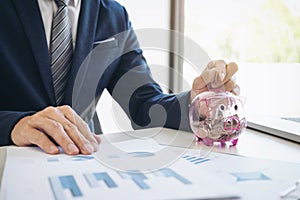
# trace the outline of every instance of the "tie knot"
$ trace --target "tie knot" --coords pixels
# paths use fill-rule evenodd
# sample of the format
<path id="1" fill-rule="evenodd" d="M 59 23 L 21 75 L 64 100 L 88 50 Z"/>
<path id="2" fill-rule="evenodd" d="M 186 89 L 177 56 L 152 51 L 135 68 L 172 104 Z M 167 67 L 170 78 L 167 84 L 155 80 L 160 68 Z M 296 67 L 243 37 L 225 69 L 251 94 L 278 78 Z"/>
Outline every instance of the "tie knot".
<path id="1" fill-rule="evenodd" d="M 70 0 L 54 0 L 58 7 L 63 6 L 67 6 L 68 5 Z"/>

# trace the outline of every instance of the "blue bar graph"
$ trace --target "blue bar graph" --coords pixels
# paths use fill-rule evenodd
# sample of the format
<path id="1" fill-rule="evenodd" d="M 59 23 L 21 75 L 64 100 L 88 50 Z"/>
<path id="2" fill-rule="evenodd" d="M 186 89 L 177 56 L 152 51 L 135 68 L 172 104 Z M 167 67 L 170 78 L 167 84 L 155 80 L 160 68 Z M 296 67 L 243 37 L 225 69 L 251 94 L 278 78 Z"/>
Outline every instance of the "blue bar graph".
<path id="1" fill-rule="evenodd" d="M 148 179 L 143 173 L 137 172 L 118 172 L 120 176 L 124 179 L 131 179 L 139 188 L 143 190 L 150 189 L 150 186 L 145 183 L 145 182 L 143 181 Z"/>
<path id="2" fill-rule="evenodd" d="M 103 181 L 106 185 L 106 186 L 110 188 L 114 188 L 118 187 L 117 185 L 108 174 L 109 173 L 103 172 L 99 173 L 94 173 L 84 174 L 84 176 L 90 187 L 93 188 L 99 187 L 99 181 Z"/>
<path id="3" fill-rule="evenodd" d="M 192 156 L 186 155 L 182 157 L 184 159 L 196 165 L 209 161 L 211 160 L 208 158 L 204 158 L 196 156 Z"/>
<path id="4" fill-rule="evenodd" d="M 93 156 L 85 155 L 77 155 L 77 156 L 61 157 L 48 157 L 47 160 L 48 163 L 61 162 L 67 161 L 72 162 L 84 161 L 93 160 L 94 158 Z"/>
<path id="5" fill-rule="evenodd" d="M 202 159 L 201 161 L 195 162 L 194 163 L 195 165 L 211 160 L 209 159 Z"/>
<path id="6" fill-rule="evenodd" d="M 239 182 L 243 181 L 264 180 L 271 180 L 271 178 L 270 178 L 261 172 L 257 171 L 253 171 L 255 172 L 246 172 L 230 173 L 230 174 L 236 177 L 236 181 Z"/>
<path id="7" fill-rule="evenodd" d="M 131 152 L 127 154 L 130 155 L 134 157 L 148 157 L 156 155 L 154 154 L 156 153 L 148 152 Z"/>
<path id="8" fill-rule="evenodd" d="M 49 177 L 49 179 L 50 185 L 56 200 L 62 200 L 66 199 L 64 192 L 65 189 L 70 190 L 71 193 L 73 197 L 79 197 L 83 196 L 83 195 L 74 178 L 72 175 L 69 175 L 65 176 L 59 176 Z"/>
<path id="9" fill-rule="evenodd" d="M 59 159 L 56 157 L 51 158 L 53 157 L 49 157 L 48 159 L 47 157 L 47 162 L 51 163 L 52 162 L 59 162 Z"/>
<path id="10" fill-rule="evenodd" d="M 160 169 L 154 174 L 160 177 L 173 177 L 177 179 L 179 181 L 185 185 L 189 185 L 193 183 L 184 177 L 180 175 L 171 169 L 169 168 L 162 168 L 164 169 Z"/>
<path id="11" fill-rule="evenodd" d="M 72 156 L 71 159 L 73 161 L 83 161 L 95 159 L 94 158 L 93 156 L 83 155 L 79 155 L 77 156 Z"/>
<path id="12" fill-rule="evenodd" d="M 191 157 L 186 158 L 186 160 L 192 160 L 198 157 L 193 156 Z"/>

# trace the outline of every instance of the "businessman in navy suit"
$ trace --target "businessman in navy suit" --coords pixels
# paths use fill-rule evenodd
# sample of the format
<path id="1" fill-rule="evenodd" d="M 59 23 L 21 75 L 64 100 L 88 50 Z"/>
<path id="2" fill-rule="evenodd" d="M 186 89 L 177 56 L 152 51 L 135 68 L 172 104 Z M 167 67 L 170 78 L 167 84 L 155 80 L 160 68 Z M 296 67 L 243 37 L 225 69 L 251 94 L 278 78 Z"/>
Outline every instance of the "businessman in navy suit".
<path id="1" fill-rule="evenodd" d="M 87 68 L 98 70 L 95 74 L 101 75 L 95 86 L 95 91 L 93 101 L 97 102 L 105 87 L 123 108 L 136 128 L 156 126 L 163 126 L 176 129 L 189 129 L 187 111 L 191 99 L 201 92 L 207 90 L 207 84 L 216 85 L 221 82 L 225 84 L 226 90 L 234 92 L 237 86 L 231 79 L 236 67 L 234 63 L 227 64 L 223 61 L 217 61 L 210 63 L 205 73 L 196 78 L 191 91 L 178 94 L 163 94 L 159 85 L 153 80 L 149 69 L 140 49 L 124 8 L 114 1 L 106 0 L 70 0 L 69 8 L 74 50 L 70 74 L 65 91 L 64 99 L 60 103 L 56 102 L 51 74 L 49 48 L 51 22 L 53 14 L 57 8 L 53 0 L 3 0 L 0 9 L 0 97 L 0 146 L 14 144 L 19 146 L 36 145 L 48 153 L 54 154 L 59 152 L 58 145 L 68 154 L 89 154 L 97 150 L 100 140 L 99 136 L 94 133 L 92 120 L 95 112 L 91 107 L 94 102 L 83 93 L 89 89 L 83 84 L 90 84 L 87 79 L 77 79 L 78 75 L 90 73 Z M 148 112 L 154 105 L 159 105 L 167 116 L 162 125 L 160 120 L 152 120 Z M 113 53 L 115 58 L 104 67 L 96 63 L 106 61 Z M 123 32 L 127 33 L 119 39 L 117 35 Z M 123 43 L 123 48 L 121 52 L 115 54 Z M 130 97 L 124 97 L 128 92 L 130 90 Z M 119 80 L 128 81 L 121 84 Z M 224 80 L 224 69 L 227 74 Z M 93 55 L 92 50 L 99 54 Z M 76 106 L 78 101 L 83 101 Z"/>

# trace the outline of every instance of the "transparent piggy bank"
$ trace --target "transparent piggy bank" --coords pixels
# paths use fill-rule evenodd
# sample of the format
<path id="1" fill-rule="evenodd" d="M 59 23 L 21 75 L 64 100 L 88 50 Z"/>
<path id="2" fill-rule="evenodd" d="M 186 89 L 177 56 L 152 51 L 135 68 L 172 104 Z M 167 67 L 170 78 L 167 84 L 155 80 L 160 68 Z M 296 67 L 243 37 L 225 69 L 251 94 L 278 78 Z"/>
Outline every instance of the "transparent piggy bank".
<path id="1" fill-rule="evenodd" d="M 194 98 L 192 102 L 190 107 L 189 114 L 190 125 L 196 137 L 197 141 L 203 141 L 204 145 L 211 146 L 217 141 L 223 145 L 227 142 L 231 142 L 232 147 L 236 145 L 238 140 L 238 136 L 243 132 L 246 126 L 246 120 L 244 115 L 243 108 L 245 100 L 244 99 L 233 94 L 228 92 L 215 92 L 210 91 L 201 93 Z"/>

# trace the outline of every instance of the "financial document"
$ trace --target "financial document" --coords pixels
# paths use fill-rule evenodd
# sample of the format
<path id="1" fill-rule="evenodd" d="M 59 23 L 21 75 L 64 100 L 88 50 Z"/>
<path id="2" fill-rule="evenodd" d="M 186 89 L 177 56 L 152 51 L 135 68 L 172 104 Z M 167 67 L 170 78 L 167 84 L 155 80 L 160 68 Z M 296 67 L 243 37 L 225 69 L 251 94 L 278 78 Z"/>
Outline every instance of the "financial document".
<path id="1" fill-rule="evenodd" d="M 127 199 L 239 199 L 279 199 L 279 193 L 295 182 L 300 176 L 300 164 L 260 159 L 187 149 L 160 145 L 151 139 L 144 140 L 134 139 L 132 140 L 113 143 L 103 140 L 98 152 L 91 155 L 85 155 L 69 156 L 62 153 L 58 155 L 50 155 L 46 154 L 36 147 L 8 147 L 7 152 L 7 159 L 3 176 L 0 199 L 4 200 L 21 199 Z"/>
<path id="2" fill-rule="evenodd" d="M 189 198 L 193 199 L 222 198 L 228 198 L 237 197 L 237 193 L 235 189 L 231 187 L 227 187 L 218 177 L 197 167 L 184 159 L 180 159 L 171 164 L 164 165 L 158 169 L 145 171 L 138 168 L 127 170 L 119 166 L 119 169 L 115 169 L 104 163 L 98 161 L 95 155 L 85 155 L 69 156 L 64 154 L 54 155 L 49 155 L 34 147 L 9 147 L 7 150 L 7 159 L 4 171 L 0 199 L 4 200 L 27 199 L 54 199 L 58 200 L 73 199 L 184 199 Z M 162 146 L 159 145 L 152 140 L 134 140 L 130 141 L 113 144 L 125 154 L 116 154 L 112 152 L 104 153 L 110 160 L 125 160 L 120 156 L 128 154 L 132 157 L 132 161 L 146 158 L 155 157 L 156 152 L 162 150 Z M 101 154 L 102 147 L 98 153 Z"/>

